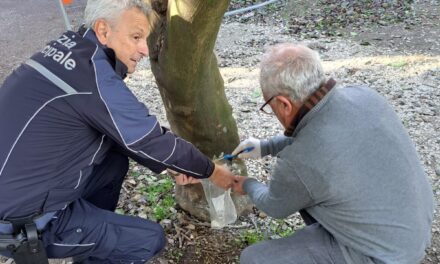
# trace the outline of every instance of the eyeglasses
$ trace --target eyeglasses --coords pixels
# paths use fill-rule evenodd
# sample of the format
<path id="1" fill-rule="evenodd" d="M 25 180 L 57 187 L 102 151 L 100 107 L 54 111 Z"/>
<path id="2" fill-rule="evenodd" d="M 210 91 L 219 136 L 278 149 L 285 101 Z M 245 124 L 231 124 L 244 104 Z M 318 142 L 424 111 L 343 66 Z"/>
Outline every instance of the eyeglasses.
<path id="1" fill-rule="evenodd" d="M 266 114 L 271 115 L 275 114 L 274 113 L 272 109 L 269 104 L 277 95 L 273 95 L 275 96 L 270 97 L 260 108 L 259 110 Z"/>

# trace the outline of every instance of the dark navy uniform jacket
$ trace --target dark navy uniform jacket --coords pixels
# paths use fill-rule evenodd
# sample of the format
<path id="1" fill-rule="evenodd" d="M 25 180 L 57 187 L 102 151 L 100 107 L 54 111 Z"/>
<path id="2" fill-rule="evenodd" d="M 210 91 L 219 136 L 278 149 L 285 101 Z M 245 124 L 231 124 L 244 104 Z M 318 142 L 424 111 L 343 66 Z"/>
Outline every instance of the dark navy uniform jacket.
<path id="1" fill-rule="evenodd" d="M 116 59 L 113 51 L 100 45 L 92 29 L 83 29 L 77 33 L 70 31 L 63 34 L 60 38 L 49 43 L 44 49 L 14 71 L 5 81 L 0 90 L 0 219 L 23 216 L 38 212 L 48 212 L 62 209 L 70 202 L 80 197 L 94 166 L 102 161 L 109 150 L 115 143 L 140 160 L 142 164 L 157 173 L 169 168 L 197 178 L 205 178 L 212 174 L 215 165 L 210 160 L 189 143 L 160 126 L 155 116 L 150 115 L 147 107 L 138 101 L 123 81 L 127 68 Z"/>

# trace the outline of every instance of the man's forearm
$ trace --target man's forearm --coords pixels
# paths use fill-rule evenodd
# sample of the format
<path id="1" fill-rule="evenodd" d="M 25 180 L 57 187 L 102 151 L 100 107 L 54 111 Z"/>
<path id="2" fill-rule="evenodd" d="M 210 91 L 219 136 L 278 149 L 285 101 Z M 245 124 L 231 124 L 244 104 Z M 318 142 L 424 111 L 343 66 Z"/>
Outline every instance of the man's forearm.
<path id="1" fill-rule="evenodd" d="M 272 217 L 279 218 L 283 218 L 291 214 L 291 213 L 281 200 L 274 195 L 270 193 L 270 189 L 267 185 L 263 184 L 252 178 L 249 178 L 244 182 L 243 187 L 244 191 L 248 194 L 250 198 L 257 208 L 263 211 L 268 215 Z"/>
<path id="2" fill-rule="evenodd" d="M 285 147 L 293 142 L 293 138 L 284 136 L 285 135 L 277 135 L 270 139 L 261 141 L 261 152 L 262 156 L 270 155 L 274 156 L 278 154 Z"/>

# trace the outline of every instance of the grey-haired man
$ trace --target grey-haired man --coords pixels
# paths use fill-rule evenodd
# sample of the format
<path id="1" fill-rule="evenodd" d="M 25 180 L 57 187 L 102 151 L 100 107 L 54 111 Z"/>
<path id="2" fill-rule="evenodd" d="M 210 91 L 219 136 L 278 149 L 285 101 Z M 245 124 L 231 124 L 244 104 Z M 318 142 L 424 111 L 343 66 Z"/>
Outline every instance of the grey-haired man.
<path id="1" fill-rule="evenodd" d="M 285 129 L 285 135 L 261 141 L 253 138 L 245 140 L 235 149 L 234 154 L 247 147 L 253 146 L 255 151 L 239 154 L 243 158 L 259 158 L 268 154 L 278 157 L 269 183 L 265 185 L 251 178 L 237 176 L 237 184 L 233 187 L 236 192 L 247 193 L 258 208 L 275 218 L 282 218 L 299 211 L 307 226 L 289 237 L 267 241 L 245 248 L 240 259 L 241 264 L 258 263 L 348 263 L 361 264 L 365 263 L 414 264 L 423 259 L 425 249 L 430 243 L 430 233 L 433 214 L 433 193 L 413 144 L 401 122 L 386 100 L 373 90 L 363 86 L 336 87 L 334 79 L 326 80 L 318 55 L 303 45 L 281 44 L 272 48 L 264 57 L 261 66 L 260 84 L 266 102 L 262 110 L 274 113 Z"/>

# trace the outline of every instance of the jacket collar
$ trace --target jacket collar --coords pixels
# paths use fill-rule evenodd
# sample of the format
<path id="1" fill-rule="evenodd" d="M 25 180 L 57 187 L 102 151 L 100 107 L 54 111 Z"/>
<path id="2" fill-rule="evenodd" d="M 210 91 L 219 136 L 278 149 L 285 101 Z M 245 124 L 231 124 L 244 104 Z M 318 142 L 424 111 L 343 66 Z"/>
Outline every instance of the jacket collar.
<path id="1" fill-rule="evenodd" d="M 105 46 L 100 43 L 96 36 L 95 32 L 90 28 L 86 28 L 85 26 L 81 26 L 79 30 L 78 29 L 78 34 L 82 36 L 83 38 L 91 41 L 96 44 L 99 48 L 103 50 L 106 55 L 109 62 L 112 66 L 116 73 L 124 80 L 127 75 L 128 71 L 128 67 L 116 57 L 114 50 Z"/>
<path id="2" fill-rule="evenodd" d="M 294 117 L 291 123 L 287 128 L 284 133 L 285 136 L 290 137 L 294 136 L 294 133 L 297 127 L 299 126 L 300 122 L 306 115 L 308 113 L 325 98 L 328 93 L 332 90 L 336 83 L 336 81 L 331 77 L 326 83 L 310 95 L 304 102 Z"/>

